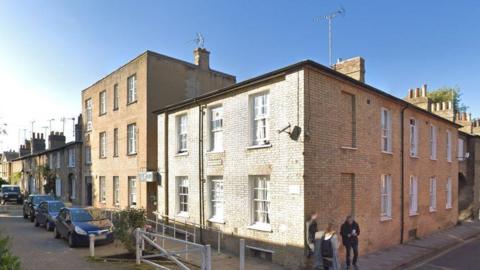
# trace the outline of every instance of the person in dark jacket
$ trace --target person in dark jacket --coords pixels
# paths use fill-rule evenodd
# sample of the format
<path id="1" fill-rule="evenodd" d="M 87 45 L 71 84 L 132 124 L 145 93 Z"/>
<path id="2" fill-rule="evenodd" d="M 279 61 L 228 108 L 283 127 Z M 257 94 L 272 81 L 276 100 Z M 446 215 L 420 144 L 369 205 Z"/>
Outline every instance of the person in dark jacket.
<path id="1" fill-rule="evenodd" d="M 341 227 L 342 242 L 346 249 L 346 260 L 347 270 L 350 269 L 350 262 L 351 252 L 353 249 L 353 265 L 355 269 L 358 269 L 357 265 L 358 255 L 358 237 L 360 234 L 360 228 L 357 222 L 355 222 L 352 216 L 348 216 L 345 221 Z"/>
<path id="2" fill-rule="evenodd" d="M 318 215 L 316 212 L 315 212 L 310 215 L 310 219 L 311 220 L 307 221 L 308 230 L 307 237 L 307 242 L 309 250 L 309 256 L 313 253 L 314 249 L 314 245 L 315 235 L 318 229 L 317 222 L 316 220 Z"/>

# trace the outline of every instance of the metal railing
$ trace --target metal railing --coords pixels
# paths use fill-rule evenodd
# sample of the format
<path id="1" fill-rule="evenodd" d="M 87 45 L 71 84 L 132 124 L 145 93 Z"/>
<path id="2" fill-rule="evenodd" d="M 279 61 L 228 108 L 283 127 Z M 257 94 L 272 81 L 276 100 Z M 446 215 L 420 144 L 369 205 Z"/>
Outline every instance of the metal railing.
<path id="1" fill-rule="evenodd" d="M 211 249 L 210 245 L 201 245 L 192 242 L 150 232 L 138 228 L 135 230 L 136 244 L 136 264 L 145 263 L 159 269 L 169 269 L 166 267 L 161 265 L 153 260 L 161 257 L 166 258 L 175 263 L 180 268 L 183 270 L 190 270 L 184 263 L 179 260 L 179 259 L 183 253 L 186 259 L 189 253 L 196 252 L 200 252 L 200 270 L 211 270 Z M 185 244 L 186 248 L 182 250 L 168 251 L 164 244 L 165 241 L 175 244 Z M 147 255 L 142 254 L 146 247 L 146 243 L 155 249 L 160 252 Z M 157 244 L 159 239 L 162 241 L 162 245 Z"/>

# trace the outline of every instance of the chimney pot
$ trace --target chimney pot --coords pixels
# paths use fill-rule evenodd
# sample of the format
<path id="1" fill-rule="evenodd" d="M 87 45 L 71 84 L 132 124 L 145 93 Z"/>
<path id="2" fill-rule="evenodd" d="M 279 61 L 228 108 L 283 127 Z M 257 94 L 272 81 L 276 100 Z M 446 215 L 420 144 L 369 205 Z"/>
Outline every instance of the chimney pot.
<path id="1" fill-rule="evenodd" d="M 422 97 L 426 97 L 427 95 L 427 84 L 423 84 L 422 87 Z"/>

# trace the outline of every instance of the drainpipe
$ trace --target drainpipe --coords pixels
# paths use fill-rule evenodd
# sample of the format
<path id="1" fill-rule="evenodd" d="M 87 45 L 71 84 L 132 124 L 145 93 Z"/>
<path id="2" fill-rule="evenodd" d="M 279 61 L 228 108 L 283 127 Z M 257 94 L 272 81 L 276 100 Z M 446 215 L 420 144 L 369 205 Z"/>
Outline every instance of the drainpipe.
<path id="1" fill-rule="evenodd" d="M 200 230 L 200 242 L 203 243 L 203 229 L 205 224 L 204 201 L 204 166 L 203 153 L 204 149 L 203 138 L 203 122 L 204 106 L 195 101 L 198 106 L 199 116 L 198 114 L 199 120 L 198 118 L 199 124 L 199 135 L 198 133 L 199 138 L 198 140 L 199 146 L 198 150 L 199 166 L 198 171 L 199 169 L 199 196 Z"/>
<path id="2" fill-rule="evenodd" d="M 405 220 L 404 213 L 404 188 L 405 176 L 404 169 L 405 165 L 404 158 L 404 153 L 405 149 L 404 144 L 404 111 L 408 108 L 408 104 L 402 108 L 401 113 L 401 193 L 400 197 L 401 201 L 400 208 L 401 225 L 400 232 L 400 244 L 403 244 L 404 234 L 404 218 Z"/>
<path id="3" fill-rule="evenodd" d="M 168 112 L 165 112 L 164 119 L 164 172 L 164 180 L 163 178 L 164 186 L 164 210 L 165 216 L 169 217 L 169 186 L 168 175 L 169 171 L 168 152 L 168 140 L 169 142 L 168 135 L 169 125 L 168 121 L 169 117 Z"/>

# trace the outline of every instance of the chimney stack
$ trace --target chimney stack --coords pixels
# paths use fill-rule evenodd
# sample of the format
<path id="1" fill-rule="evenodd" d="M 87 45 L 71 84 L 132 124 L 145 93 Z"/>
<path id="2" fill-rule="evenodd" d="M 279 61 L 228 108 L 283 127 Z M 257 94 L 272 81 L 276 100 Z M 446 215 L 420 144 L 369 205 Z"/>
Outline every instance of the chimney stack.
<path id="1" fill-rule="evenodd" d="M 48 137 L 48 148 L 50 149 L 54 149 L 65 145 L 66 141 L 66 139 L 62 132 L 51 132 L 49 136 Z"/>
<path id="2" fill-rule="evenodd" d="M 31 144 L 31 154 L 37 153 L 45 150 L 45 139 L 43 138 L 43 134 L 37 133 L 38 134 L 33 133 L 32 135 Z"/>
<path id="3" fill-rule="evenodd" d="M 339 59 L 337 63 L 332 66 L 333 69 L 348 76 L 361 82 L 365 82 L 365 61 L 363 58 L 359 57 L 356 57 L 344 60 Z"/>
<path id="4" fill-rule="evenodd" d="M 204 48 L 196 48 L 194 51 L 194 63 L 202 69 L 209 70 L 209 56 L 210 52 Z"/>

